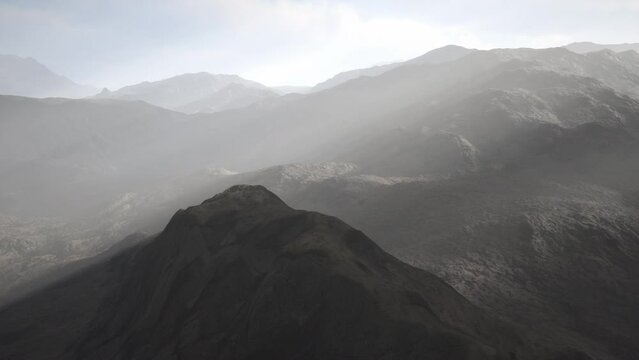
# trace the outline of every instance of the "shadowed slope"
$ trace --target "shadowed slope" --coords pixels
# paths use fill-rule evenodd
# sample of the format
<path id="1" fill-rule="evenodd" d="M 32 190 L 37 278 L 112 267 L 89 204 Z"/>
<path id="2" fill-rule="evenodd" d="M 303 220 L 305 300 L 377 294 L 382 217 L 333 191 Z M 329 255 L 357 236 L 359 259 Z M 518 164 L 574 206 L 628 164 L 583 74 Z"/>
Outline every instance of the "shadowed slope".
<path id="1" fill-rule="evenodd" d="M 425 359 L 523 359 L 531 355 L 512 332 L 489 318 L 435 276 L 402 263 L 384 252 L 364 235 L 337 219 L 316 213 L 293 210 L 262 186 L 235 186 L 200 205 L 178 212 L 160 235 L 80 274 L 0 311 L 0 351 L 11 359 L 89 358 L 96 359 L 302 359 Z"/>

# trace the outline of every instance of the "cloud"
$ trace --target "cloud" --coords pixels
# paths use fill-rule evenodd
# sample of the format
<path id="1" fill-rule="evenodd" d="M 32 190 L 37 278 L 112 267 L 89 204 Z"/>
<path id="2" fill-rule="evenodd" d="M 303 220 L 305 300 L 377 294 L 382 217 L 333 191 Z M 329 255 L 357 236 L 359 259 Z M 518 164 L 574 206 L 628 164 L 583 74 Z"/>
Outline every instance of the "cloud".
<path id="1" fill-rule="evenodd" d="M 473 0 L 434 1 L 330 0 L 101 0 L 40 1 L 36 0 L 0 0 L 0 51 L 35 57 L 55 70 L 76 80 L 102 86 L 116 87 L 145 80 L 154 80 L 186 72 L 207 71 L 218 73 L 236 73 L 269 85 L 318 83 L 340 71 L 418 56 L 431 49 L 452 43 L 477 48 L 508 47 L 539 47 L 558 46 L 568 42 L 589 40 L 599 42 L 637 41 L 639 0 L 522 0 L 518 1 L 490 0 L 481 3 Z"/>
<path id="2" fill-rule="evenodd" d="M 588 6 L 599 9 L 618 10 L 624 10 L 628 11 L 639 12 L 639 1 L 635 0 L 582 0 L 579 4 Z"/>
<path id="3" fill-rule="evenodd" d="M 463 44 L 467 46 L 480 46 L 482 42 L 470 32 L 460 27 L 448 26 L 434 26 L 408 18 L 375 16 L 366 18 L 362 16 L 356 7 L 344 3 L 300 1 L 269 1 L 249 0 L 231 2 L 188 0 L 184 10 L 201 20 L 210 15 L 218 19 L 222 18 L 226 26 L 232 29 L 233 38 L 237 43 L 231 42 L 224 44 L 240 54 L 248 54 L 259 49 L 259 60 L 241 71 L 242 75 L 270 85 L 289 83 L 296 84 L 313 84 L 324 80 L 339 71 L 418 56 L 430 49 L 452 43 Z"/>

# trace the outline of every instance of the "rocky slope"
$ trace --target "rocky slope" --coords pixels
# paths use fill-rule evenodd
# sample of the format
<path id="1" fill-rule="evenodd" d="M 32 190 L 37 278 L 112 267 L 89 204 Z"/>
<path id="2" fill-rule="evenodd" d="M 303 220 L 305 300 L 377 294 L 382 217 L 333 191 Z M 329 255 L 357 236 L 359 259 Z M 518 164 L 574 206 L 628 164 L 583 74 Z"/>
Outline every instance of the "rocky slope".
<path id="1" fill-rule="evenodd" d="M 180 201 L 204 196 L 211 191 L 239 182 L 267 185 L 292 204 L 336 215 L 365 230 L 386 250 L 404 261 L 437 274 L 476 304 L 494 315 L 529 328 L 546 343 L 562 348 L 578 349 L 600 359 L 632 359 L 637 349 L 633 339 L 639 335 L 637 311 L 634 301 L 639 295 L 639 284 L 634 275 L 639 269 L 639 216 L 637 163 L 639 152 L 636 145 L 624 144 L 617 135 L 598 128 L 581 127 L 561 135 L 543 151 L 533 153 L 501 168 L 492 168 L 457 174 L 451 177 L 416 176 L 410 177 L 377 176 L 364 173 L 356 165 L 335 163 L 281 166 L 252 173 L 232 175 L 191 187 L 189 196 L 175 198 L 167 203 L 148 202 L 138 209 L 141 214 L 161 207 L 180 206 Z"/>
<path id="2" fill-rule="evenodd" d="M 285 98 L 261 106 L 214 114 L 183 117 L 160 136 L 141 137 L 141 144 L 156 144 L 140 154 L 157 156 L 121 156 L 132 169 L 154 181 L 136 187 L 128 176 L 119 179 L 126 190 L 104 198 L 103 221 L 117 223 L 122 229 L 155 228 L 164 223 L 174 208 L 183 207 L 235 183 L 266 184 L 294 206 L 334 214 L 364 230 L 386 250 L 405 261 L 438 274 L 469 299 L 491 313 L 535 330 L 546 342 L 580 350 L 598 359 L 635 359 L 637 333 L 637 269 L 639 169 L 637 133 L 639 118 L 635 54 L 603 52 L 581 55 L 562 49 L 508 49 L 492 51 L 476 51 L 458 60 L 444 64 L 403 66 L 375 77 L 363 77 L 322 92 Z M 317 161 L 322 163 L 277 166 L 241 174 L 189 177 L 208 161 L 213 165 L 241 171 L 297 161 Z M 82 130 L 96 118 L 95 104 L 81 103 L 92 110 L 83 112 Z M 83 152 L 69 151 L 49 163 L 71 162 Z M 42 116 L 2 117 L 16 124 Z M 165 174 L 180 178 L 177 192 Z M 7 139 L 18 138 L 21 132 L 1 132 Z M 44 140 L 55 139 L 37 132 L 38 127 L 27 128 Z M 38 203 L 34 195 L 34 209 L 50 203 L 55 211 L 57 202 Z M 149 112 L 161 120 L 167 113 L 156 110 Z M 40 126 L 57 122 L 51 119 L 34 123 Z M 137 144 L 133 136 L 122 144 Z M 157 146 L 171 139 L 171 146 Z M 141 116 L 140 124 L 151 123 Z"/>
<path id="3" fill-rule="evenodd" d="M 235 186 L 195 207 L 177 212 L 161 234 L 22 300 L 0 310 L 0 351 L 5 359 L 81 359 L 85 358 L 138 359 L 247 359 L 348 358 L 423 359 L 525 359 L 534 357 L 536 352 L 510 329 L 489 318 L 435 276 L 402 263 L 385 253 L 364 235 L 335 218 L 292 209 L 263 187 Z"/>
<path id="4" fill-rule="evenodd" d="M 547 342 L 581 349 L 595 358 L 610 359 L 632 359 L 637 350 L 634 341 L 639 334 L 637 310 L 634 300 L 639 294 L 639 285 L 635 276 L 639 255 L 639 230 L 637 206 L 629 203 L 625 193 L 606 187 L 587 183 L 575 176 L 539 176 L 538 172 L 551 170 L 545 167 L 512 173 L 473 174 L 457 179 L 431 180 L 376 181 L 358 176 L 343 177 L 283 192 L 282 196 L 298 206 L 314 204 L 312 208 L 340 216 L 371 234 L 384 249 L 410 264 L 436 273 L 476 304 L 494 314 L 526 326 L 543 335 Z"/>

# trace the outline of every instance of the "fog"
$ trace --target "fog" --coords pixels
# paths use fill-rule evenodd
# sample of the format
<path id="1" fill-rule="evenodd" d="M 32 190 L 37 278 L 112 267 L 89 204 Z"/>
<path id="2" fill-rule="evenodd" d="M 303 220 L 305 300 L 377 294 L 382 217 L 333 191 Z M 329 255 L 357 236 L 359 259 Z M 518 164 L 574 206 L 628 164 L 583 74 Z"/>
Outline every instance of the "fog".
<path id="1" fill-rule="evenodd" d="M 614 25 L 603 15 L 638 13 L 632 2 L 586 2 L 576 13 L 592 27 L 586 31 L 559 12 L 576 5 L 571 2 L 517 5 L 531 17 L 547 5 L 548 24 L 496 38 L 490 29 L 499 25 L 503 33 L 521 28 L 509 7 L 482 17 L 491 25 L 483 30 L 454 8 L 477 6 L 461 1 L 446 9 L 433 3 L 431 16 L 423 6 L 403 2 L 393 5 L 321 2 L 187 2 L 182 6 L 162 0 L 140 25 L 126 17 L 110 24 L 123 26 L 107 34 L 98 32 L 106 17 L 93 13 L 130 14 L 133 4 L 114 11 L 113 5 L 0 2 L 2 18 L 19 15 L 1 26 L 22 37 L 63 22 L 76 37 L 51 43 L 67 51 L 72 40 L 86 40 L 79 30 L 93 19 L 100 50 L 86 58 L 78 47 L 64 56 L 40 49 L 45 38 L 19 44 L 2 34 L 0 41 L 0 55 L 0 358 L 33 359 L 81 359 L 101 353 L 114 358 L 251 358 L 252 351 L 284 360 L 347 352 L 363 358 L 409 358 L 406 354 L 455 359 L 633 359 L 639 334 L 639 195 L 639 44 L 609 34 L 638 26 L 622 15 Z M 236 33 L 237 44 L 204 47 L 205 23 L 213 9 L 221 34 Z M 387 29 L 400 40 L 392 45 L 385 37 L 337 40 L 332 37 Z M 272 22 L 289 19 L 300 34 L 290 35 Z M 148 32 L 160 29 L 162 48 Z M 280 46 L 292 37 L 303 47 Z M 263 40 L 251 38 L 257 28 L 264 28 Z M 421 43 L 418 34 L 440 36 Z M 170 49 L 177 54 L 149 59 Z M 163 26 L 178 25 L 173 35 Z M 32 19 L 48 19 L 37 28 Z M 402 31 L 416 31 L 406 40 Z M 111 42 L 122 38 L 122 49 Z"/>
<path id="2" fill-rule="evenodd" d="M 237 75 L 271 86 L 294 85 L 312 86 L 340 72 L 414 58 L 430 50 L 451 44 L 480 49 L 527 47 L 542 48 L 561 46 L 572 42 L 587 41 L 608 44 L 636 42 L 638 8 L 634 0 L 580 0 L 544 1 L 520 0 L 515 3 L 503 0 L 482 1 L 458 0 L 448 4 L 435 1 L 335 1 L 248 0 L 230 1 L 217 0 L 95 1 L 26 1 L 4 0 L 0 2 L 0 53 L 34 58 L 61 74 L 79 83 L 112 90 L 145 81 L 156 81 L 185 73 L 206 72 Z"/>

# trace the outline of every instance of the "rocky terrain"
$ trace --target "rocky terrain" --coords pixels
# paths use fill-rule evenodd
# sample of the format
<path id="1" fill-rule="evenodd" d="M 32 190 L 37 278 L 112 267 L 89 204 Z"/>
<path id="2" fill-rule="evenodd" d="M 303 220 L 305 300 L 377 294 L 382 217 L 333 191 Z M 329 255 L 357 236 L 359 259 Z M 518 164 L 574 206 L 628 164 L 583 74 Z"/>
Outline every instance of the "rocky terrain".
<path id="1" fill-rule="evenodd" d="M 237 183 L 265 185 L 292 206 L 334 215 L 362 230 L 384 250 L 412 265 L 435 274 L 492 317 L 518 325 L 524 332 L 579 359 L 632 360 L 638 351 L 639 317 L 635 299 L 639 298 L 639 212 L 639 101 L 639 55 L 632 51 L 599 51 L 580 54 L 562 48 L 550 49 L 506 49 L 471 52 L 460 58 L 435 64 L 405 64 L 376 76 L 362 76 L 319 92 L 283 96 L 257 105 L 215 114 L 182 115 L 137 102 L 38 100 L 3 96 L 0 163 L 2 210 L 18 230 L 29 221 L 15 218 L 35 214 L 47 217 L 46 223 L 75 223 L 92 216 L 75 238 L 96 254 L 131 232 L 159 232 L 174 212 Z M 2 280 L 15 285 L 59 264 L 77 260 L 71 256 L 57 257 L 58 250 L 21 229 L 2 244 L 9 275 Z M 94 242 L 87 234 L 109 228 L 113 237 Z M 28 265 L 40 257 L 52 260 L 41 267 Z M 65 175 L 59 183 L 50 182 L 57 170 Z M 111 177 L 96 176 L 97 170 L 110 172 Z M 33 228 L 48 232 L 52 225 Z M 74 132 L 56 131 L 71 126 Z M 41 186 L 44 178 L 51 187 Z"/>
<path id="2" fill-rule="evenodd" d="M 337 219 L 320 214 L 291 209 L 264 187 L 235 186 L 197 206 L 176 213 L 162 233 L 39 292 L 0 310 L 0 350 L 7 359 L 77 359 L 91 357 L 126 359 L 216 358 L 221 359 L 364 358 L 409 359 L 429 358 L 480 359 L 533 359 L 536 350 L 513 330 L 486 315 L 433 275 L 402 263 L 384 252 L 363 234 Z"/>

